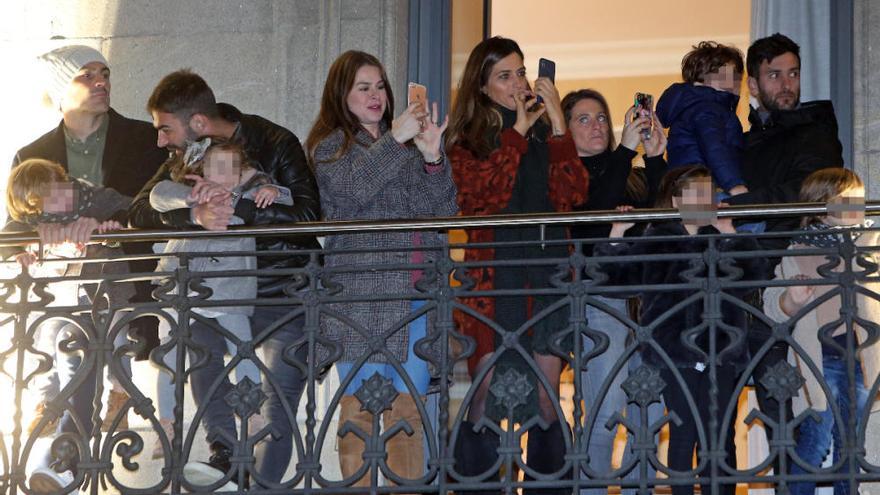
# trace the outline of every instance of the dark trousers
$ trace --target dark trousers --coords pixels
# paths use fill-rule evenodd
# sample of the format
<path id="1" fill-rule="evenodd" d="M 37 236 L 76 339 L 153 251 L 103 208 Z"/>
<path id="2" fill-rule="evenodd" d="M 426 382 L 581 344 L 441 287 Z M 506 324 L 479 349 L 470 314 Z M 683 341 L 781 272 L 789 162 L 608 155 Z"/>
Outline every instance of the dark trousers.
<path id="1" fill-rule="evenodd" d="M 701 443 L 698 431 L 697 420 L 701 424 L 706 440 L 713 434 L 709 427 L 710 382 L 708 369 L 702 372 L 692 368 L 679 368 L 684 384 L 680 383 L 668 369 L 661 369 L 661 376 L 666 385 L 663 391 L 663 397 L 669 413 L 675 412 L 682 422 L 678 425 L 670 423 L 668 466 L 675 471 L 689 471 L 693 469 L 693 454 L 695 446 L 699 449 Z M 736 467 L 736 457 L 733 425 L 721 425 L 725 411 L 731 401 L 737 401 L 733 395 L 738 374 L 729 368 L 718 367 L 717 374 L 718 428 L 725 428 L 721 434 L 719 440 L 727 454 L 726 462 L 728 466 Z M 692 495 L 694 491 L 693 485 L 672 485 L 673 495 Z M 735 491 L 735 483 L 721 485 L 720 495 L 733 495 Z M 707 460 L 697 457 L 698 464 L 705 461 L 705 468 L 699 472 L 700 477 L 709 477 L 711 467 Z M 687 401 L 685 389 L 691 394 L 700 417 L 695 419 L 693 411 Z M 706 494 L 712 493 L 710 484 L 701 484 L 701 493 Z M 717 474 L 723 476 L 725 473 L 719 469 Z"/>
<path id="2" fill-rule="evenodd" d="M 256 468 L 262 479 L 276 483 L 280 481 L 288 466 L 292 455 L 293 435 L 296 430 L 296 413 L 306 380 L 300 369 L 286 362 L 295 356 L 303 362 L 307 361 L 306 346 L 302 346 L 291 352 L 291 347 L 303 337 L 303 318 L 300 316 L 287 321 L 272 332 L 260 345 L 264 351 L 265 364 L 272 375 L 263 377 L 262 390 L 268 397 L 262 409 L 275 434 L 275 438 L 267 437 L 255 448 Z M 203 419 L 209 443 L 218 441 L 230 447 L 236 437 L 236 420 L 232 408 L 225 399 L 234 388 L 225 372 L 224 356 L 227 351 L 226 342 L 218 332 L 201 322 L 191 322 L 190 327 L 193 341 L 209 356 L 202 367 L 193 371 L 191 378 L 193 398 L 198 406 L 207 403 Z M 285 318 L 294 309 L 290 307 L 256 306 L 252 320 L 253 333 L 255 338 L 263 333 L 266 328 Z M 199 355 L 190 354 L 191 362 L 197 362 Z M 223 376 L 216 385 L 218 376 Z"/>
<path id="3" fill-rule="evenodd" d="M 305 386 L 306 377 L 298 367 L 291 365 L 289 361 L 294 358 L 303 363 L 308 362 L 307 345 L 294 346 L 298 343 L 302 345 L 304 320 L 301 315 L 276 329 L 262 345 L 267 368 L 271 371 L 271 376 L 263 377 L 262 389 L 268 398 L 263 405 L 263 413 L 276 436 L 267 438 L 258 444 L 255 452 L 256 468 L 262 479 L 274 483 L 280 482 L 290 463 L 293 446 L 293 435 L 299 432 L 296 421 L 298 405 Z M 271 325 L 284 318 L 294 307 L 256 306 L 252 321 L 254 336 L 258 335 Z"/>

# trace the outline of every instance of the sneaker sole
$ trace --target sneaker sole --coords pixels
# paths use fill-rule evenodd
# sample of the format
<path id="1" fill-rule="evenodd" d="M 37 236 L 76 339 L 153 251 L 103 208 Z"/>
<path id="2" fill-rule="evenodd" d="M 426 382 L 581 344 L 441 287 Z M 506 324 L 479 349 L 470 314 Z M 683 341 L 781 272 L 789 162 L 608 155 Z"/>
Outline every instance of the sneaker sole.
<path id="1" fill-rule="evenodd" d="M 29 484 L 32 492 L 38 494 L 47 494 L 57 492 L 64 488 L 57 480 L 50 476 L 40 473 L 34 473 L 29 479 Z"/>
<path id="2" fill-rule="evenodd" d="M 185 480 L 194 486 L 209 486 L 214 484 L 221 480 L 225 475 L 219 471 L 205 464 L 198 462 L 188 462 L 184 467 L 183 472 Z M 238 491 L 238 485 L 232 481 L 229 481 L 216 490 L 219 491 Z"/>

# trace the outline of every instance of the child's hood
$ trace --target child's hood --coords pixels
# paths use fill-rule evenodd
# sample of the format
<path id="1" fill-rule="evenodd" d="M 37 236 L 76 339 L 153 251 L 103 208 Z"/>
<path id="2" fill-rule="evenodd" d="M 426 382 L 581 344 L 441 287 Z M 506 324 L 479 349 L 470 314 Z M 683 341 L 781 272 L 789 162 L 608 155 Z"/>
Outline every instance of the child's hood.
<path id="1" fill-rule="evenodd" d="M 735 113 L 739 100 L 739 96 L 725 91 L 720 91 L 708 86 L 697 86 L 690 83 L 674 83 L 662 94 L 656 106 L 656 113 L 664 127 L 668 127 L 681 118 L 684 113 L 696 105 L 716 105 Z"/>

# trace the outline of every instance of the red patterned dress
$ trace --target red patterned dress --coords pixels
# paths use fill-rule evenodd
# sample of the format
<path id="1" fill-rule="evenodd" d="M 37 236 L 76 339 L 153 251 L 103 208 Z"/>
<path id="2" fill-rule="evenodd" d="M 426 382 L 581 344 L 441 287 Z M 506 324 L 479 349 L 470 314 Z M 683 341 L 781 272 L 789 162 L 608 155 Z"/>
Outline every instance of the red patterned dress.
<path id="1" fill-rule="evenodd" d="M 491 215 L 504 213 L 512 196 L 522 156 L 528 151 L 529 141 L 512 128 L 506 128 L 500 132 L 500 146 L 485 159 L 479 159 L 470 151 L 455 144 L 448 153 L 457 190 L 457 198 L 461 214 L 467 216 Z M 549 137 L 546 143 L 549 149 L 548 189 L 549 200 L 556 212 L 570 212 L 575 205 L 583 204 L 587 200 L 588 175 L 579 158 L 570 131 L 560 137 Z M 456 311 L 455 318 L 458 330 L 474 338 L 477 343 L 477 350 L 468 360 L 469 370 L 472 376 L 480 358 L 494 349 L 494 332 L 484 324 L 469 316 Z M 474 291 L 493 290 L 495 268 L 487 267 L 468 269 L 468 275 L 475 283 Z M 495 299 L 487 297 L 467 297 L 463 302 L 491 320 L 495 321 Z M 465 249 L 465 260 L 485 262 L 495 259 L 495 250 L 484 249 Z M 472 243 L 492 242 L 495 238 L 495 229 L 476 229 L 468 231 L 468 240 Z"/>

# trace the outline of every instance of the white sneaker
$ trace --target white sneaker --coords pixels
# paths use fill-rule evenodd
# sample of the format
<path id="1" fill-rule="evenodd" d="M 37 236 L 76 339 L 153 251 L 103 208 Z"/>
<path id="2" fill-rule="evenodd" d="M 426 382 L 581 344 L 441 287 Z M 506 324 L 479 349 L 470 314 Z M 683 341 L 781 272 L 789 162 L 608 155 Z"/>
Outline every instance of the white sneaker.
<path id="1" fill-rule="evenodd" d="M 200 487 L 212 485 L 224 477 L 225 473 L 207 463 L 201 462 L 189 462 L 184 466 L 183 473 L 186 480 L 197 487 Z M 222 492 L 231 491 L 238 491 L 238 485 L 231 480 L 216 490 Z"/>
<path id="2" fill-rule="evenodd" d="M 32 492 L 36 494 L 46 494 L 58 492 L 65 487 L 73 483 L 75 478 L 72 471 L 68 470 L 60 473 L 49 467 L 39 467 L 30 475 L 28 483 Z"/>

